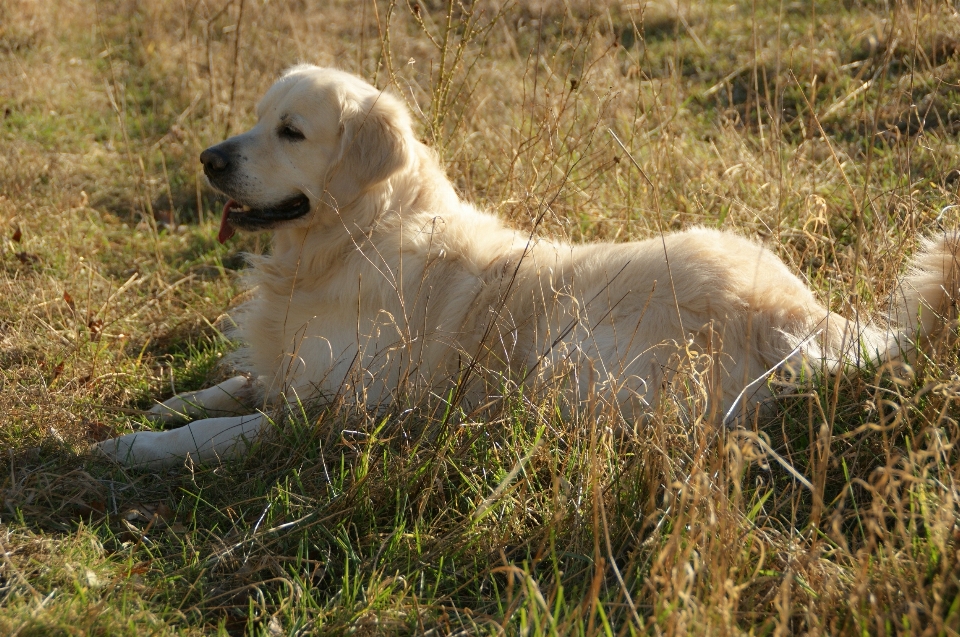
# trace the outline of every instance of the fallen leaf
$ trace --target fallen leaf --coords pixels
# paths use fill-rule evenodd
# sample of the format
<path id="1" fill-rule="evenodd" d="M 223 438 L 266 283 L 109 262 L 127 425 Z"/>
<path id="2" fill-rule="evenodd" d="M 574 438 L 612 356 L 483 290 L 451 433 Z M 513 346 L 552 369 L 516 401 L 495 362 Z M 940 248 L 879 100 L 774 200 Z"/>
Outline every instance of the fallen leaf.
<path id="1" fill-rule="evenodd" d="M 86 502 L 86 505 L 90 508 L 100 513 L 106 513 L 106 502 L 99 500 L 91 500 Z"/>
<path id="2" fill-rule="evenodd" d="M 23 264 L 35 264 L 40 262 L 40 258 L 36 255 L 31 253 L 24 252 L 20 252 L 15 254 L 16 258 Z"/>
<path id="3" fill-rule="evenodd" d="M 93 421 L 84 419 L 84 423 L 87 431 L 87 438 L 98 442 L 114 437 L 114 432 L 113 428 L 98 421 Z"/>
<path id="4" fill-rule="evenodd" d="M 172 521 L 175 517 L 175 511 L 170 507 L 163 503 L 159 503 L 155 508 L 154 513 L 162 518 L 166 522 Z"/>
<path id="5" fill-rule="evenodd" d="M 285 633 L 281 624 L 276 617 L 271 617 L 267 625 L 267 632 L 271 637 L 276 636 L 284 635 Z"/>
<path id="6" fill-rule="evenodd" d="M 131 508 L 124 513 L 123 516 L 126 521 L 133 521 L 148 522 L 152 516 L 150 512 L 142 505 Z"/>
<path id="7" fill-rule="evenodd" d="M 85 569 L 85 573 L 84 573 L 87 586 L 91 588 L 98 588 L 103 585 L 101 581 L 94 571 L 90 569 Z"/>
<path id="8" fill-rule="evenodd" d="M 85 500 L 76 504 L 75 507 L 76 514 L 84 518 L 92 516 L 101 516 L 106 514 L 106 505 L 104 501 L 98 500 Z"/>

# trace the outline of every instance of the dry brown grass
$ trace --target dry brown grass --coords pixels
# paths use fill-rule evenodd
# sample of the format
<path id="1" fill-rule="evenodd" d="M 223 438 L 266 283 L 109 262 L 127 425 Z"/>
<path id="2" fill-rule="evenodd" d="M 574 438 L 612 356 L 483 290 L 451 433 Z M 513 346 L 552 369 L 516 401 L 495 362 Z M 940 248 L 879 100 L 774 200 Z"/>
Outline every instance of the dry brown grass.
<path id="1" fill-rule="evenodd" d="M 437 404 L 384 417 L 316 406 L 286 416 L 283 437 L 233 465 L 158 475 L 129 473 L 75 453 L 90 441 L 141 424 L 135 414 L 157 398 L 218 380 L 217 360 L 229 347 L 212 325 L 235 301 L 239 252 L 266 249 L 266 237 L 249 237 L 223 248 L 214 241 L 218 202 L 199 180 L 199 150 L 251 123 L 253 103 L 285 66 L 300 61 L 339 66 L 392 89 L 410 104 L 424 140 L 439 151 L 462 195 L 524 228 L 578 240 L 627 240 L 702 223 L 760 237 L 841 312 L 879 313 L 917 236 L 956 224 L 957 202 L 960 16 L 948 2 L 591 3 L 577 0 L 528 3 L 334 2 L 318 6 L 283 0 L 52 2 L 6 0 L 0 13 L 0 437 L 8 449 L 0 492 L 0 631 L 7 634 L 286 633 L 783 634 L 957 634 L 960 630 L 958 370 L 953 326 L 905 380 L 887 368 L 811 382 L 750 431 L 721 432 L 706 407 L 703 360 L 679 360 L 674 392 L 645 424 L 622 428 L 610 416 L 558 418 L 551 397 L 517 396 L 479 421 Z"/>

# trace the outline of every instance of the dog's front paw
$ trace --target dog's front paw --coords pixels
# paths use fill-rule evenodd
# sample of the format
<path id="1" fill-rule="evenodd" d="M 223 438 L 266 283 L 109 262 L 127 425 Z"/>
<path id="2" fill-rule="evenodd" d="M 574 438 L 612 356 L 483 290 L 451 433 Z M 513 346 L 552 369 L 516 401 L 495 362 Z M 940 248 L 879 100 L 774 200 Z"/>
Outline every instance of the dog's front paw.
<path id="1" fill-rule="evenodd" d="M 197 418 L 216 417 L 248 413 L 252 411 L 244 405 L 243 400 L 249 398 L 252 385 L 250 380 L 244 376 L 236 376 L 213 387 L 197 391 L 180 394 L 152 407 L 146 417 L 155 423 L 172 424 L 181 424 Z"/>
<path id="2" fill-rule="evenodd" d="M 90 445 L 89 450 L 96 455 L 103 456 L 120 464 L 130 467 L 142 467 L 146 468 L 164 466 L 170 459 L 169 454 L 164 453 L 161 447 L 157 443 L 163 432 L 142 431 L 129 434 Z"/>
<path id="3" fill-rule="evenodd" d="M 159 424 L 178 424 L 186 422 L 190 419 L 190 416 L 185 408 L 185 402 L 177 396 L 163 403 L 159 403 L 150 408 L 145 417 L 151 422 Z"/>

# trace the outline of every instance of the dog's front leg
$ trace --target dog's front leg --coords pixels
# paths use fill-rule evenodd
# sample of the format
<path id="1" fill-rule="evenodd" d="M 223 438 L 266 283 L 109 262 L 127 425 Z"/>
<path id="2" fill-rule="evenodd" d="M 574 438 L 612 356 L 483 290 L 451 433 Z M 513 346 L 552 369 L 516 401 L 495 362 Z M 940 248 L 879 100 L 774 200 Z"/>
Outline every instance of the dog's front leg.
<path id="1" fill-rule="evenodd" d="M 213 387 L 198 391 L 179 394 L 151 408 L 148 417 L 152 420 L 169 424 L 181 422 L 200 417 L 232 415 L 252 411 L 241 402 L 251 398 L 253 381 L 244 376 L 235 376 Z"/>
<path id="2" fill-rule="evenodd" d="M 135 432 L 93 445 L 91 449 L 125 465 L 133 467 L 160 468 L 181 463 L 189 454 L 194 462 L 224 459 L 234 457 L 244 450 L 246 442 L 255 440 L 268 422 L 263 414 L 202 419 L 173 430 L 156 432 L 150 431 Z"/>

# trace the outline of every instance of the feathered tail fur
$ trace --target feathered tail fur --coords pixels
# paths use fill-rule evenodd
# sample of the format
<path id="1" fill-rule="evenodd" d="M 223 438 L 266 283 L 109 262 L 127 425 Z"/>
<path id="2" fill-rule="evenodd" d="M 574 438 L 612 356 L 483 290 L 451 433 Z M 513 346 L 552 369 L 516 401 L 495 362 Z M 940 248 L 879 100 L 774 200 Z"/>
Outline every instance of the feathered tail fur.
<path id="1" fill-rule="evenodd" d="M 912 340 L 929 339 L 935 336 L 953 321 L 956 315 L 957 300 L 960 296 L 960 263 L 960 233 L 952 231 L 940 235 L 925 238 L 918 253 L 911 259 L 910 264 L 898 290 L 898 297 L 892 319 Z"/>
<path id="2" fill-rule="evenodd" d="M 960 232 L 947 232 L 937 236 L 931 236 L 922 240 L 919 250 L 910 260 L 907 270 L 891 299 L 887 325 L 864 324 L 855 319 L 847 319 L 830 312 L 819 325 L 820 337 L 802 348 L 805 361 L 821 360 L 836 371 L 847 365 L 860 366 L 869 361 L 878 364 L 893 360 L 914 361 L 919 347 L 923 347 L 950 327 L 956 318 L 957 301 L 960 297 Z"/>

